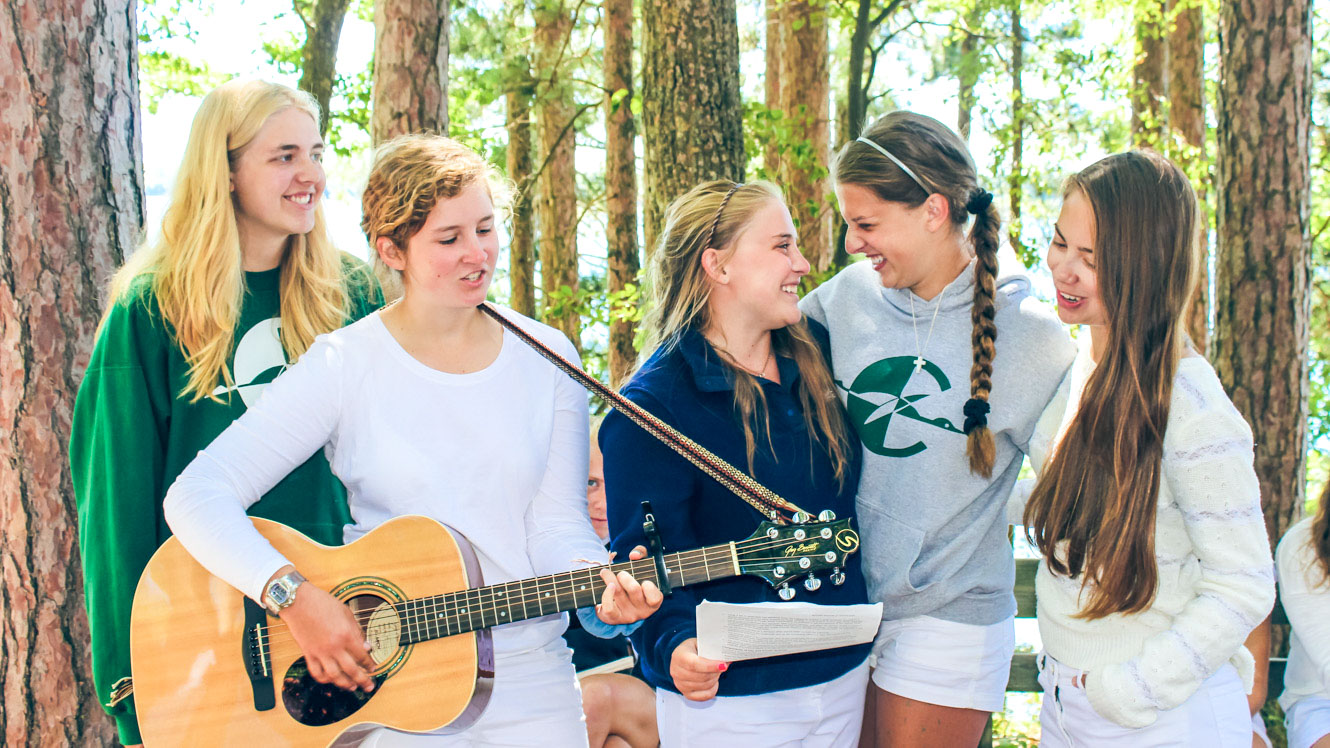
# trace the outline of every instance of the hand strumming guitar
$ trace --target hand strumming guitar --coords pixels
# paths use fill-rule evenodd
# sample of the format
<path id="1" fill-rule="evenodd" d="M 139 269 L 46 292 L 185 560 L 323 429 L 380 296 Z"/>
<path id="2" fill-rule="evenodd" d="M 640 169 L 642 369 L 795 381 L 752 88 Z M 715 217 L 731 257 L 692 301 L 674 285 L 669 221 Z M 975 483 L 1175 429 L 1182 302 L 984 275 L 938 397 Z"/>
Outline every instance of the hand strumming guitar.
<path id="1" fill-rule="evenodd" d="M 294 602 L 279 614 L 303 652 L 311 677 L 321 683 L 331 683 L 347 690 L 361 689 L 367 692 L 374 690 L 374 683 L 368 672 L 375 666 L 368 652 L 370 646 L 349 607 L 326 591 L 306 582 L 299 585 Z M 288 565 L 273 575 L 273 579 L 294 569 Z"/>
<path id="2" fill-rule="evenodd" d="M 650 581 L 638 583 L 632 575 L 625 571 L 621 571 L 615 576 L 608 567 L 600 569 L 601 579 L 607 583 L 600 604 L 596 606 L 597 617 L 606 623 L 618 625 L 634 623 L 648 617 L 659 608 L 663 600 L 663 596 L 656 584 Z M 646 556 L 646 549 L 642 546 L 636 546 L 629 555 L 630 560 L 637 560 Z"/>

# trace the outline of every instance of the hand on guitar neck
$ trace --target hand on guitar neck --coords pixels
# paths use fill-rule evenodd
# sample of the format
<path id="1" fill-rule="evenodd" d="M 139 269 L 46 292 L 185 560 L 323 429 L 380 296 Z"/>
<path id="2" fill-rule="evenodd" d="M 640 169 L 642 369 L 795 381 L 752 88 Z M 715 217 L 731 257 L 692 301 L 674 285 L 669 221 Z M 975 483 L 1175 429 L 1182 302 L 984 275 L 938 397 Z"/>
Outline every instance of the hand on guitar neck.
<path id="1" fill-rule="evenodd" d="M 280 615 L 305 656 L 310 675 L 319 683 L 332 683 L 346 690 L 373 691 L 374 682 L 369 673 L 375 666 L 369 653 L 370 645 L 350 608 L 327 591 L 306 582 L 299 585 L 295 599 Z M 597 617 L 609 625 L 631 624 L 649 616 L 662 605 L 663 595 L 652 581 L 640 583 L 628 572 L 622 571 L 616 576 L 606 567 L 599 571 L 606 587 L 596 608 Z M 646 548 L 639 546 L 630 553 L 630 561 L 646 557 Z M 294 566 L 287 565 L 276 572 L 268 581 L 295 570 Z"/>

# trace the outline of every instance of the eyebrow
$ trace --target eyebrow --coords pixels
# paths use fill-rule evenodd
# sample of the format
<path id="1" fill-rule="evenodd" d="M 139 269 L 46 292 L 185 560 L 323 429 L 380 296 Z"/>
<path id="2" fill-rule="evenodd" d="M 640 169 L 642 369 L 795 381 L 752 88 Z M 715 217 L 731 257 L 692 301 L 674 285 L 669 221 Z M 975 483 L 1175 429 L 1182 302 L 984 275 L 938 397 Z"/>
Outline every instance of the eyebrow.
<path id="1" fill-rule="evenodd" d="M 462 225 L 452 225 L 433 229 L 431 233 L 437 235 L 443 234 L 452 231 L 461 229 Z M 493 220 L 495 215 L 491 213 L 476 222 L 478 224 Z"/>
<path id="2" fill-rule="evenodd" d="M 1054 227 L 1056 236 L 1065 244 L 1069 244 L 1069 243 L 1055 220 Z M 1081 246 L 1076 247 L 1076 250 L 1093 252 L 1093 247 Z"/>
<path id="3" fill-rule="evenodd" d="M 273 152 L 291 152 L 300 150 L 301 146 L 294 144 L 284 144 L 275 148 Z M 323 150 L 325 146 L 324 142 L 319 142 L 309 146 L 309 150 Z"/>
<path id="4" fill-rule="evenodd" d="M 786 239 L 795 238 L 795 234 L 786 232 L 773 235 L 772 239 Z"/>

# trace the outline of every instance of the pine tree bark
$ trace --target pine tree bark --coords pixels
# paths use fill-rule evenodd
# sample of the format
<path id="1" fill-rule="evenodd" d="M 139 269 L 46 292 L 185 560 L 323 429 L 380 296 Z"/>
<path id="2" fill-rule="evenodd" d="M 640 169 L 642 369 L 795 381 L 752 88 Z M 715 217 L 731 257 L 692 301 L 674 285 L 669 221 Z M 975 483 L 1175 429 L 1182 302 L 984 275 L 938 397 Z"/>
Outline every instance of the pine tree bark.
<path id="1" fill-rule="evenodd" d="M 567 78 L 572 68 L 565 55 L 565 46 L 572 28 L 572 14 L 562 0 L 541 0 L 534 9 L 537 68 L 541 77 L 538 89 L 538 116 L 540 151 L 545 160 L 539 178 L 538 222 L 544 321 L 565 333 L 580 350 L 580 322 L 570 294 L 578 290 L 576 175 L 574 160 L 575 126 L 576 112 Z"/>
<path id="2" fill-rule="evenodd" d="M 1217 107 L 1217 205 L 1216 320 L 1210 357 L 1231 399 L 1254 430 L 1256 468 L 1268 532 L 1273 544 L 1300 515 L 1304 499 L 1308 403 L 1309 301 L 1308 284 L 1310 249 L 1309 222 L 1310 169 L 1311 21 L 1309 0 L 1226 0 L 1220 4 L 1219 33 L 1220 77 Z"/>
<path id="3" fill-rule="evenodd" d="M 1023 188 L 1023 131 L 1025 118 L 1023 92 L 1023 75 L 1025 32 L 1022 25 L 1021 0 L 1011 0 L 1011 68 L 1012 88 L 1011 143 L 1011 168 L 1009 178 L 1009 217 L 1008 232 L 1009 244 L 1018 257 L 1025 257 L 1021 236 L 1021 200 Z"/>
<path id="4" fill-rule="evenodd" d="M 1167 95 L 1168 48 L 1164 20 L 1166 11 L 1164 0 L 1142 0 L 1136 7 L 1135 33 L 1136 37 L 1132 84 L 1130 97 L 1132 109 L 1132 138 L 1135 145 L 1163 149 L 1163 135 L 1166 122 L 1165 102 Z"/>
<path id="5" fill-rule="evenodd" d="M 448 135 L 448 119 L 449 0 L 376 0 L 374 8 L 375 39 L 373 77 L 373 103 L 370 123 L 372 141 L 377 144 L 400 135 L 424 132 Z"/>
<path id="6" fill-rule="evenodd" d="M 1168 92 L 1171 139 L 1177 144 L 1172 154 L 1179 165 L 1191 178 L 1202 206 L 1206 205 L 1209 182 L 1209 163 L 1205 157 L 1205 140 L 1206 132 L 1203 69 L 1204 32 L 1201 0 L 1174 0 L 1174 25 L 1168 36 L 1169 60 Z M 1203 207 L 1201 214 L 1202 226 L 1198 262 L 1200 276 L 1197 290 L 1188 317 L 1188 329 L 1194 344 L 1203 355 L 1207 350 L 1209 335 L 1209 290 L 1208 213 Z"/>
<path id="7" fill-rule="evenodd" d="M 115 728 L 98 703 L 92 681 L 75 508 L 66 450 L 76 388 L 88 361 L 103 303 L 100 293 L 111 272 L 137 243 L 144 217 L 135 4 L 130 0 L 32 0 L 4 6 L 0 19 L 0 127 L 0 612 L 0 728 L 5 746 L 114 745 Z"/>
<path id="8" fill-rule="evenodd" d="M 293 0 L 293 7 L 305 27 L 306 39 L 301 51 L 302 74 L 297 87 L 314 96 L 319 105 L 322 115 L 320 125 L 322 134 L 327 134 L 330 117 L 330 101 L 336 73 L 335 66 L 340 35 L 350 0 Z"/>
<path id="9" fill-rule="evenodd" d="M 668 203 L 702 181 L 719 178 L 743 181 L 745 166 L 739 72 L 738 33 L 735 0 L 642 0 L 643 24 L 643 129 L 645 179 L 644 222 L 648 252 L 653 245 Z"/>
<path id="10" fill-rule="evenodd" d="M 604 0 L 604 67 L 606 97 L 606 178 L 608 287 L 612 298 L 637 282 L 639 262 L 635 141 L 636 129 L 631 104 L 634 91 L 632 68 L 633 38 L 633 0 Z M 609 337 L 609 371 L 612 387 L 625 382 L 635 367 L 636 355 L 634 340 L 636 325 L 631 320 L 620 318 L 612 308 Z"/>
<path id="11" fill-rule="evenodd" d="M 513 60 L 506 95 L 506 129 L 508 137 L 506 160 L 508 178 L 518 186 L 512 202 L 509 253 L 510 307 L 516 311 L 530 317 L 536 316 L 535 295 L 535 268 L 533 200 L 534 187 L 533 180 L 531 111 L 534 85 L 526 60 Z"/>
<path id="12" fill-rule="evenodd" d="M 828 32 L 824 4 L 815 4 L 805 0 L 784 0 L 786 31 L 782 42 L 781 107 L 803 140 L 781 157 L 781 180 L 798 233 L 799 248 L 815 269 L 825 270 L 831 262 L 831 209 L 827 171 L 830 155 L 830 81 L 828 51 Z"/>
<path id="13" fill-rule="evenodd" d="M 785 20 L 784 15 L 788 0 L 766 0 L 765 5 L 764 91 L 765 95 L 765 105 L 768 110 L 784 111 L 784 102 L 781 96 L 782 61 L 784 53 Z M 780 168 L 780 143 L 774 138 L 769 138 L 764 145 L 763 154 L 764 169 L 771 178 L 779 178 Z"/>

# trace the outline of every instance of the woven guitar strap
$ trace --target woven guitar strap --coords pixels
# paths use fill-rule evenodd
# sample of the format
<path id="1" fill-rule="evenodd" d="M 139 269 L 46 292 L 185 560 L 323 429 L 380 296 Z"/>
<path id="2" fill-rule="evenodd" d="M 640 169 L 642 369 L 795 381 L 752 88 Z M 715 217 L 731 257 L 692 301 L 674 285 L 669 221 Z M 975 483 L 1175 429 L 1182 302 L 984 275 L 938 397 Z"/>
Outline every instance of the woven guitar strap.
<path id="1" fill-rule="evenodd" d="M 704 472 L 754 507 L 764 516 L 780 524 L 789 524 L 802 509 L 778 495 L 749 476 L 582 370 L 555 352 L 486 303 L 480 305 L 479 309 L 538 352 L 580 384 L 602 398 L 643 429 L 669 446 Z"/>

